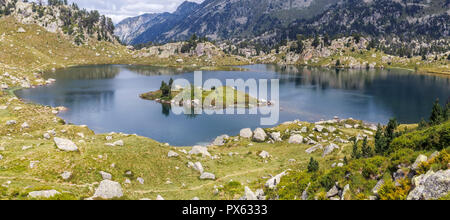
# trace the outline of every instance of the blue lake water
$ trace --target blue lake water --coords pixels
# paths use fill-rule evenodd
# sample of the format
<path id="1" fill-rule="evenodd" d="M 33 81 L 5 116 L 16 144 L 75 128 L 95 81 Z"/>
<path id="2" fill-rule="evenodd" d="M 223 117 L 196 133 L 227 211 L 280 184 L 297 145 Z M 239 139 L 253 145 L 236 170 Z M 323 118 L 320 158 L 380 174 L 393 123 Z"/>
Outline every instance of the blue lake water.
<path id="1" fill-rule="evenodd" d="M 143 66 L 115 65 L 99 65 L 68 68 L 49 73 L 45 77 L 58 79 L 54 85 L 17 91 L 15 95 L 32 102 L 52 106 L 66 106 L 69 110 L 58 115 L 70 123 L 87 125 L 97 133 L 120 132 L 141 135 L 177 146 L 186 146 L 209 143 L 221 134 L 237 135 L 242 127 L 259 128 L 261 115 L 205 115 L 174 115 L 168 107 L 152 101 L 140 99 L 139 94 L 159 89 L 162 80 L 182 78 L 192 81 L 194 73 L 178 69 Z M 386 123 L 391 117 L 395 117 L 402 123 L 414 123 L 429 116 L 433 101 L 438 97 L 443 103 L 450 98 L 450 78 L 431 75 L 419 75 L 403 70 L 335 70 L 294 66 L 262 65 L 245 66 L 249 71 L 208 71 L 203 73 L 203 79 L 217 78 L 225 83 L 225 79 L 279 79 L 280 89 L 280 123 L 297 119 L 312 122 L 337 116 L 344 118 L 349 117 L 375 123 Z"/>

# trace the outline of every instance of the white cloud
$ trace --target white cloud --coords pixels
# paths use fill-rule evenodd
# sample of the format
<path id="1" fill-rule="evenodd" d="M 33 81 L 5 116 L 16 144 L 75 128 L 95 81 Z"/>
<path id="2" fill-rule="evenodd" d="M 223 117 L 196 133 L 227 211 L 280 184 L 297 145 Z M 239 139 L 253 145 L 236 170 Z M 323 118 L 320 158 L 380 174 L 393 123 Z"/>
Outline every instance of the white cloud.
<path id="1" fill-rule="evenodd" d="M 80 8 L 85 8 L 89 10 L 98 10 L 102 14 L 104 14 L 113 19 L 114 23 L 117 23 L 124 19 L 124 18 L 136 16 L 146 13 L 151 13 L 172 12 L 176 10 L 176 8 L 185 0 L 107 0 L 69 0 L 69 2 L 74 2 L 78 4 Z M 203 2 L 203 0 L 188 0 L 190 1 L 199 3 Z"/>

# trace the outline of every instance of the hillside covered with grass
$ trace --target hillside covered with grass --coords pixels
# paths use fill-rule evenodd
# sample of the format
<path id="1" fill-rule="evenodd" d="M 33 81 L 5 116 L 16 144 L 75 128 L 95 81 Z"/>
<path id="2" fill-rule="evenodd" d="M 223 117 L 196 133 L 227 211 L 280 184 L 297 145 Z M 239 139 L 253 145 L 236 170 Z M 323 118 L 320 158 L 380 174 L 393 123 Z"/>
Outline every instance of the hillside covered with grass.
<path id="1" fill-rule="evenodd" d="M 2 89 L 0 93 L 0 199 L 16 200 L 35 199 L 187 199 L 314 199 L 448 199 L 448 179 L 450 134 L 449 105 L 443 107 L 435 105 L 429 120 L 418 125 L 398 125 L 394 119 L 385 126 L 379 126 L 352 119 L 336 119 L 314 123 L 295 121 L 287 122 L 273 128 L 251 130 L 243 129 L 239 135 L 231 134 L 218 137 L 208 148 L 197 146 L 174 147 L 132 134 L 115 133 L 97 134 L 84 125 L 73 125 L 56 116 L 64 107 L 55 108 L 28 103 L 14 96 L 15 89 L 51 84 L 54 80 L 42 78 L 44 72 L 76 65 L 105 64 L 133 64 L 184 67 L 200 69 L 218 69 L 230 65 L 239 65 L 251 63 L 249 59 L 226 53 L 210 42 L 201 42 L 197 39 L 188 42 L 154 46 L 136 50 L 95 36 L 87 43 L 77 44 L 72 37 L 63 32 L 52 33 L 39 24 L 24 24 L 11 15 L 5 15 L 0 18 L 0 84 Z M 382 59 L 383 55 L 373 51 L 362 52 L 352 51 L 363 59 Z M 329 63 L 331 67 L 338 58 L 343 66 L 347 62 L 342 56 L 332 55 L 324 60 L 317 60 L 316 64 Z M 284 62 L 288 57 L 286 45 L 285 51 L 277 54 L 272 62 Z M 442 60 L 442 56 L 438 58 L 443 70 L 448 70 L 448 61 Z M 258 62 L 264 62 L 263 56 Z"/>

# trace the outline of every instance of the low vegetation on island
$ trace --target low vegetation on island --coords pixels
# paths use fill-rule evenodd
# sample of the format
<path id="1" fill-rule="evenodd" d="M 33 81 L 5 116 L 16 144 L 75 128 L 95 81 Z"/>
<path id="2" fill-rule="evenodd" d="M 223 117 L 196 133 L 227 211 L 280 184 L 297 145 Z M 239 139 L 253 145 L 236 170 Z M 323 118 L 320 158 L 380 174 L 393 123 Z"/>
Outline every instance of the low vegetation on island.
<path id="1" fill-rule="evenodd" d="M 254 98 L 244 92 L 236 90 L 235 88 L 224 86 L 217 88 L 213 87 L 209 90 L 204 90 L 203 88 L 199 88 L 192 85 L 188 88 L 178 87 L 177 86 L 173 87 L 173 79 L 169 79 L 169 83 L 162 81 L 161 86 L 159 90 L 142 94 L 139 96 L 143 99 L 155 101 L 165 104 L 190 105 L 199 106 L 208 103 L 208 105 L 202 107 L 209 108 L 225 108 L 230 104 L 239 107 L 247 108 L 270 104 L 270 102 Z M 231 102 L 226 98 L 232 98 Z"/>

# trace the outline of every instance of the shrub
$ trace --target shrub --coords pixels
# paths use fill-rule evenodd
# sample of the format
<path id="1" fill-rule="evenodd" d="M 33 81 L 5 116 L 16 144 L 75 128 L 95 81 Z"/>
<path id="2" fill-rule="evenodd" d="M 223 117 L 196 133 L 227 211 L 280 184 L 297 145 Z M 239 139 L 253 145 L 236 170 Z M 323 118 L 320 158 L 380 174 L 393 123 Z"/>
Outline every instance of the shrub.
<path id="1" fill-rule="evenodd" d="M 365 178 L 369 178 L 373 179 L 382 175 L 384 170 L 388 167 L 389 161 L 384 157 L 380 156 L 376 156 L 376 157 L 366 159 L 364 162 L 364 165 L 362 170 L 362 174 Z"/>
<path id="2" fill-rule="evenodd" d="M 431 169 L 435 171 L 440 170 L 445 170 L 450 162 L 450 154 L 445 150 L 444 150 L 440 152 L 439 155 L 429 161 L 421 163 L 417 172 L 419 175 L 427 172 Z"/>
<path id="3" fill-rule="evenodd" d="M 399 186 L 395 186 L 395 185 L 396 184 L 391 181 L 387 181 L 380 189 L 378 193 L 381 200 L 404 200 L 406 199 L 411 188 L 411 184 L 408 178 L 399 181 Z"/>
<path id="4" fill-rule="evenodd" d="M 357 142 L 356 138 L 354 138 L 353 148 L 352 149 L 352 153 L 351 155 L 353 159 L 359 159 L 361 156 L 361 151 L 359 149 L 358 144 L 358 140 Z"/>
<path id="5" fill-rule="evenodd" d="M 393 140 L 391 146 L 391 150 L 396 150 L 404 148 L 410 148 L 417 151 L 424 150 L 430 151 L 431 150 L 441 150 L 449 146 L 450 146 L 450 121 L 440 125 L 433 126 L 425 129 L 412 132 L 401 136 Z"/>
<path id="6" fill-rule="evenodd" d="M 227 197 L 234 198 L 235 195 L 240 194 L 241 194 L 243 190 L 244 192 L 244 188 L 240 182 L 235 181 L 231 181 L 224 185 L 224 186 L 222 190 L 225 194 Z"/>
<path id="7" fill-rule="evenodd" d="M 324 189 L 328 190 L 334 186 L 336 182 L 343 183 L 344 181 L 345 175 L 347 172 L 348 171 L 346 167 L 338 167 L 332 169 L 324 175 L 320 176 L 318 180 L 319 183 Z"/>
<path id="8" fill-rule="evenodd" d="M 440 104 L 439 99 L 437 99 L 434 104 L 432 110 L 432 112 L 430 118 L 430 124 L 432 125 L 436 125 L 442 123 L 444 120 L 444 112 Z"/>
<path id="9" fill-rule="evenodd" d="M 301 198 L 301 196 L 303 192 L 308 186 L 308 185 L 311 181 L 311 177 L 308 173 L 304 172 L 294 172 L 282 178 L 278 188 L 278 192 L 277 192 L 280 200 L 290 200 L 297 199 Z"/>
<path id="10" fill-rule="evenodd" d="M 404 148 L 396 151 L 390 155 L 390 160 L 391 162 L 390 169 L 393 173 L 394 172 L 397 170 L 398 165 L 402 164 L 409 165 L 413 163 L 417 157 L 418 153 L 414 152 L 413 150 L 408 148 Z"/>
<path id="11" fill-rule="evenodd" d="M 313 172 L 317 172 L 319 169 L 319 162 L 315 160 L 315 159 L 311 157 L 310 161 L 308 165 L 308 172 L 312 173 Z"/>

